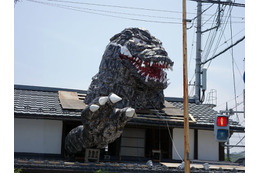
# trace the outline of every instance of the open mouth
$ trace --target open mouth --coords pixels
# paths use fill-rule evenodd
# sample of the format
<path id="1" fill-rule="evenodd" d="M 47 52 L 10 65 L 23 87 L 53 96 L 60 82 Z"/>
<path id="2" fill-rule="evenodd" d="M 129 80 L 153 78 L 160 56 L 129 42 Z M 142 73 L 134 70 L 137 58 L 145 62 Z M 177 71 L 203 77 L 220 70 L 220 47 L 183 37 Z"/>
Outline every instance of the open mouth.
<path id="1" fill-rule="evenodd" d="M 120 54 L 120 58 L 122 59 L 126 59 L 132 63 L 132 64 L 136 69 L 138 74 L 145 78 L 145 82 L 151 81 L 163 83 L 167 81 L 167 73 L 163 70 L 168 70 L 168 69 L 172 70 L 172 66 L 170 63 L 163 61 L 144 61 L 137 57 L 130 57 L 126 55 Z"/>

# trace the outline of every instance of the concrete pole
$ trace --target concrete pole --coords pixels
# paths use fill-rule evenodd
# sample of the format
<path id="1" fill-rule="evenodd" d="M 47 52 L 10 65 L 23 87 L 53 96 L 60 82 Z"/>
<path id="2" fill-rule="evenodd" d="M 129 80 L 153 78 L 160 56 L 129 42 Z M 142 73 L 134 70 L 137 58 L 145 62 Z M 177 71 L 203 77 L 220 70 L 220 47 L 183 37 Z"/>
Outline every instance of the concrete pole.
<path id="1" fill-rule="evenodd" d="M 200 92 L 201 82 L 201 21 L 202 5 L 201 0 L 198 0 L 197 3 L 197 21 L 196 42 L 196 59 L 195 76 L 195 97 L 196 101 L 199 101 L 201 96 Z"/>

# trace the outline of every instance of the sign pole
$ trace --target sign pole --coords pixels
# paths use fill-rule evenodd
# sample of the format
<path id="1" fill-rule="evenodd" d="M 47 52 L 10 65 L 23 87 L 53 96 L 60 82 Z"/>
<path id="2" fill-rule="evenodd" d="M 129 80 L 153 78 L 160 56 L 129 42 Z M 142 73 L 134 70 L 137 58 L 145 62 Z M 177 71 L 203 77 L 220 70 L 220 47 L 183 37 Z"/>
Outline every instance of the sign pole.
<path id="1" fill-rule="evenodd" d="M 188 100 L 188 85 L 187 60 L 187 35 L 186 30 L 187 32 L 186 19 L 186 0 L 183 0 L 183 91 L 184 115 L 184 163 L 185 161 L 184 169 L 185 173 L 190 173 L 190 156 L 189 137 L 189 119 Z"/>

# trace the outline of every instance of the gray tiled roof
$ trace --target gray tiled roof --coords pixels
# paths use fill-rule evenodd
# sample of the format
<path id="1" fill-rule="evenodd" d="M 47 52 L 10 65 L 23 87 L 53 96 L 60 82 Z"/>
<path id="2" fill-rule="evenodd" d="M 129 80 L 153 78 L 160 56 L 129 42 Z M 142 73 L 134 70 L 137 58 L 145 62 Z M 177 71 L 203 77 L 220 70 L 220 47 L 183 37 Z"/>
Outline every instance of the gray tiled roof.
<path id="1" fill-rule="evenodd" d="M 64 110 L 61 106 L 59 101 L 58 90 L 69 91 L 73 91 L 84 94 L 86 93 L 86 91 L 80 90 L 64 89 L 60 88 L 42 87 L 30 86 L 18 85 L 14 85 L 14 110 L 15 116 L 19 117 L 23 117 L 34 116 L 34 118 L 40 117 L 55 118 L 61 118 L 59 119 L 68 118 L 74 118 L 80 121 L 81 110 Z M 201 105 L 196 104 L 191 99 L 189 102 L 189 112 L 196 120 L 195 125 L 210 125 L 210 129 L 214 123 L 214 116 L 218 113 L 208 105 L 200 104 Z M 164 98 L 169 102 L 175 107 L 183 110 L 183 103 L 182 99 L 178 98 L 168 98 Z M 146 124 L 153 123 L 160 123 L 156 121 L 142 120 L 134 120 L 131 122 L 136 123 L 145 122 Z M 232 122 L 233 125 L 239 127 L 238 122 Z M 177 122 L 170 122 L 173 126 Z"/>
<path id="2" fill-rule="evenodd" d="M 202 105 L 204 104 L 198 105 L 195 103 L 189 103 L 189 112 L 197 121 L 197 123 L 204 124 L 210 124 L 214 123 L 214 118 L 217 113 L 218 112 L 212 109 L 212 108 L 207 105 Z M 171 102 L 174 106 L 183 110 L 183 103 L 181 102 Z"/>
<path id="3" fill-rule="evenodd" d="M 216 114 L 218 114 L 217 110 L 216 112 L 211 106 L 213 105 L 203 104 L 198 104 L 191 102 L 193 103 L 189 103 L 189 113 L 197 120 L 197 124 L 201 124 L 210 125 L 214 124 L 214 119 Z M 172 104 L 176 107 L 182 110 L 183 110 L 184 107 L 183 102 L 171 101 Z M 230 122 L 231 126 L 237 126 L 241 127 L 239 123 L 230 119 Z M 173 100 L 175 99 L 170 99 Z"/>
<path id="4" fill-rule="evenodd" d="M 14 113 L 19 114 L 35 115 L 54 116 L 70 116 L 79 117 L 80 115 L 80 111 L 73 111 L 63 110 L 59 102 L 58 92 L 56 91 L 52 91 L 45 87 L 36 87 L 38 88 L 31 87 L 31 88 L 27 86 L 25 87 L 20 86 L 16 87 L 15 85 L 14 94 Z"/>
<path id="5" fill-rule="evenodd" d="M 132 163 L 128 161 L 122 162 L 124 161 L 116 162 L 98 162 L 100 163 L 90 162 L 85 163 L 77 162 L 67 162 L 63 160 L 42 160 L 38 159 L 36 160 L 32 159 L 28 159 L 14 158 L 14 167 L 19 168 L 26 172 L 27 170 L 31 172 L 35 171 L 40 172 L 75 172 L 97 172 L 97 170 L 106 170 L 106 172 L 115 173 L 123 172 L 130 173 L 156 173 L 160 172 L 167 173 L 167 172 L 172 173 L 182 173 L 185 171 L 179 167 L 182 163 L 175 163 L 174 166 L 169 167 L 165 166 L 165 164 L 153 162 L 153 166 L 148 166 L 145 162 L 141 162 L 137 160 Z M 202 163 L 196 164 L 191 163 L 191 167 L 190 172 L 193 173 L 226 173 L 245 172 L 245 167 L 237 164 L 224 162 L 218 162 L 217 165 L 209 163 L 209 170 L 205 170 Z"/>

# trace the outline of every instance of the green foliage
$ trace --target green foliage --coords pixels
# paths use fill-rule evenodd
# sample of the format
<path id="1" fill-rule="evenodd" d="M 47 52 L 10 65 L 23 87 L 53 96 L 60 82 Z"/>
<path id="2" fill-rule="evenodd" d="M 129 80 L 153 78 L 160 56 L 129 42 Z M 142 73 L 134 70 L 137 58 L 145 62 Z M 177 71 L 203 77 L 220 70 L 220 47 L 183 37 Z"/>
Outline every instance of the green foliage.
<path id="1" fill-rule="evenodd" d="M 20 169 L 15 168 L 14 171 L 14 173 L 22 173 L 22 169 L 18 168 Z"/>
<path id="2" fill-rule="evenodd" d="M 100 169 L 94 172 L 95 173 L 108 173 L 108 171 L 105 171 Z"/>
<path id="3" fill-rule="evenodd" d="M 231 162 L 231 159 L 226 157 L 225 156 L 225 161 L 230 162 Z"/>

